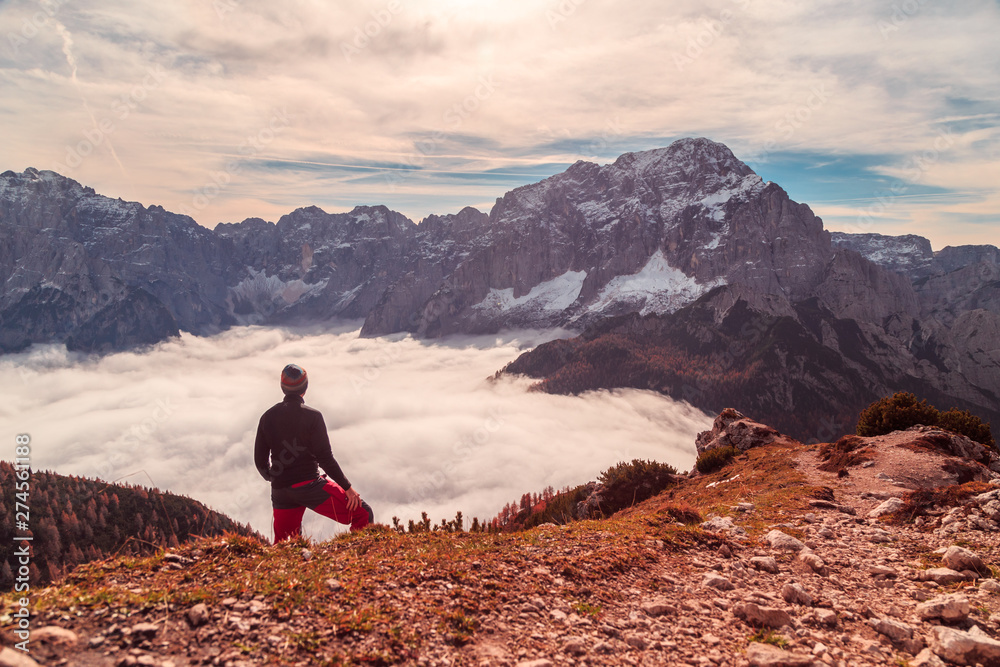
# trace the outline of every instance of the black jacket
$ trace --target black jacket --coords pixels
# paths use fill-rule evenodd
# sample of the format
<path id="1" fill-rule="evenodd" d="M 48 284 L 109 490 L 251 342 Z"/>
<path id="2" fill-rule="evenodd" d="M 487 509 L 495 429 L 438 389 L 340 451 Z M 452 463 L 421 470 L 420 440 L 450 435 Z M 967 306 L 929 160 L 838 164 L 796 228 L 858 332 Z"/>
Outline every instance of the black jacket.
<path id="1" fill-rule="evenodd" d="M 298 395 L 286 395 L 284 400 L 267 410 L 260 419 L 255 442 L 254 457 L 256 467 L 262 476 L 277 488 L 285 488 L 297 483 L 318 478 L 320 466 L 329 477 L 346 491 L 352 487 L 332 454 L 331 446 L 323 417 L 318 410 L 304 405 L 304 399 Z"/>

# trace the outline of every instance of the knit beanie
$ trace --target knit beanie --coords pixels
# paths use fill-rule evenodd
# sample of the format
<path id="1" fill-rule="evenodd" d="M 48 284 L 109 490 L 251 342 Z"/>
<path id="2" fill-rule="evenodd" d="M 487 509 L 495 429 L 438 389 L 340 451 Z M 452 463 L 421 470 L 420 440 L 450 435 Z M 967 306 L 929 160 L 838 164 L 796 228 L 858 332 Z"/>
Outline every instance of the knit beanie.
<path id="1" fill-rule="evenodd" d="M 294 364 L 289 364 L 282 370 L 280 382 L 282 390 L 285 394 L 301 394 L 306 390 L 308 383 L 307 375 L 305 370 L 299 366 Z"/>

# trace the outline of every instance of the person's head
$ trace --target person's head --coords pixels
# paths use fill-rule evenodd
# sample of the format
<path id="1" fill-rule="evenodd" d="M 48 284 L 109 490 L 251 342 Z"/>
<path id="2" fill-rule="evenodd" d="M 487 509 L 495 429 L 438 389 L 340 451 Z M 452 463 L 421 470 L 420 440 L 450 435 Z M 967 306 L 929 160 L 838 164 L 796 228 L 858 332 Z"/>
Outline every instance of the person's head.
<path id="1" fill-rule="evenodd" d="M 285 395 L 303 395 L 307 389 L 308 383 L 308 378 L 305 370 L 299 366 L 294 364 L 289 364 L 282 370 L 280 382 L 281 388 Z"/>

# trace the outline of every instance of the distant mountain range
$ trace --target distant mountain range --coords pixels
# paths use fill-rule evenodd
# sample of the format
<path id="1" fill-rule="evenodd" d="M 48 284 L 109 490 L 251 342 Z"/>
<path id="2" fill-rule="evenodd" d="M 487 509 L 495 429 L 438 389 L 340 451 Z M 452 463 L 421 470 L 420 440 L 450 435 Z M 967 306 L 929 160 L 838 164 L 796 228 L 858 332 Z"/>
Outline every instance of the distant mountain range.
<path id="1" fill-rule="evenodd" d="M 1000 251 L 994 246 L 966 246 L 933 252 L 926 238 L 830 233 L 806 205 L 793 202 L 779 185 L 764 182 L 724 145 L 700 138 L 680 140 L 666 148 L 625 155 L 605 166 L 579 161 L 563 173 L 505 194 L 487 215 L 472 208 L 416 223 L 384 207 L 359 207 L 348 213 L 329 214 L 315 207 L 297 209 L 274 223 L 254 218 L 210 230 L 162 208 L 106 198 L 57 173 L 32 170 L 0 174 L 0 228 L 8 240 L 0 251 L 0 351 L 12 352 L 37 342 L 65 342 L 71 349 L 106 352 L 164 340 L 182 330 L 203 335 L 244 324 L 316 322 L 336 318 L 364 318 L 363 336 L 409 331 L 421 336 L 495 332 L 503 328 L 560 326 L 587 333 L 578 342 L 556 342 L 533 353 L 544 365 L 521 360 L 512 369 L 550 378 L 561 368 L 582 378 L 588 372 L 568 347 L 606 335 L 627 336 L 620 361 L 634 367 L 636 350 L 674 346 L 660 355 L 727 371 L 726 391 L 745 398 L 741 411 L 802 438 L 818 432 L 813 408 L 845 420 L 861 401 L 909 386 L 938 402 L 968 408 L 998 424 L 1000 412 Z M 585 386 L 649 386 L 688 399 L 706 409 L 720 404 L 711 377 L 681 383 L 619 372 L 615 379 L 592 370 L 589 380 L 548 384 L 571 392 Z M 791 428 L 777 415 L 798 415 L 802 426 Z"/>

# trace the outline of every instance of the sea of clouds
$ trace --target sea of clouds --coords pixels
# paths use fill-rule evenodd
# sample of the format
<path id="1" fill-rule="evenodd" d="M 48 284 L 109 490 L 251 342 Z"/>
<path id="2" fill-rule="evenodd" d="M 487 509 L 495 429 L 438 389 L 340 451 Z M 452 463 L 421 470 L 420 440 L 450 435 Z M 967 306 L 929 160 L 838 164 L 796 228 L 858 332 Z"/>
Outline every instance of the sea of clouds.
<path id="1" fill-rule="evenodd" d="M 23 353 L 0 357 L 0 431 L 10 434 L 8 452 L 0 451 L 0 459 L 14 459 L 14 434 L 30 433 L 34 469 L 156 487 L 195 498 L 271 537 L 269 488 L 252 463 L 253 442 L 260 414 L 281 399 L 278 377 L 285 364 L 298 363 L 310 374 L 306 402 L 324 413 L 335 456 L 350 480 L 375 510 L 377 522 L 418 520 L 423 510 L 436 522 L 462 511 L 467 521 L 493 517 L 502 506 L 526 493 L 584 483 L 618 462 L 641 458 L 667 462 L 684 471 L 694 465 L 696 433 L 711 426 L 711 417 L 693 407 L 645 390 L 596 391 L 577 397 L 529 392 L 530 379 L 490 380 L 495 372 L 522 352 L 559 333 L 531 331 L 427 341 L 401 335 L 371 339 L 358 337 L 359 325 L 353 322 L 335 329 L 236 328 L 212 337 L 182 336 L 148 350 L 97 357 L 67 352 L 63 345 L 34 346 Z M 304 532 L 315 539 L 326 539 L 344 528 L 308 512 Z"/>

